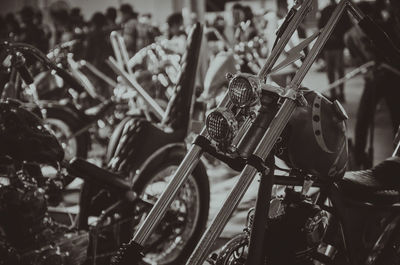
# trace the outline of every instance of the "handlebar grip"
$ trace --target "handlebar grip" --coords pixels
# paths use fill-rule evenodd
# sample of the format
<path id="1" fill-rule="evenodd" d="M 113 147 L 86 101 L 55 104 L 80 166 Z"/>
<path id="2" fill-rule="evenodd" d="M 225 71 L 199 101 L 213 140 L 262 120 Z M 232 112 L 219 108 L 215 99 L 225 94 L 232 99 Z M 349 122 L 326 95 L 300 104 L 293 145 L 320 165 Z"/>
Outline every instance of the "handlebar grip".
<path id="1" fill-rule="evenodd" d="M 29 71 L 25 65 L 21 65 L 17 67 L 17 70 L 21 77 L 25 83 L 26 85 L 30 85 L 34 83 L 34 80 L 32 75 Z"/>
<path id="2" fill-rule="evenodd" d="M 399 49 L 395 46 L 388 36 L 370 17 L 366 16 L 360 20 L 358 24 L 363 31 L 371 40 L 380 55 L 384 57 L 386 60 L 394 65 L 399 65 L 400 59 L 400 53 Z"/>

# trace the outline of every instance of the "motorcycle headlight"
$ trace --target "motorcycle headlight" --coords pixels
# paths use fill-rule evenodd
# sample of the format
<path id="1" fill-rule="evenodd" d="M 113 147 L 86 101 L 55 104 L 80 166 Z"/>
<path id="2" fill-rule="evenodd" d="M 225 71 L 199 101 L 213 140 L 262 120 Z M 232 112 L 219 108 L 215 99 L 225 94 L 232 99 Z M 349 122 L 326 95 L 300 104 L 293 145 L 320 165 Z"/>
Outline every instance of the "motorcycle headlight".
<path id="1" fill-rule="evenodd" d="M 238 129 L 238 124 L 233 113 L 225 108 L 217 108 L 210 113 L 207 117 L 206 122 L 206 128 L 209 135 L 212 139 L 221 144 L 230 144 L 237 133 Z"/>
<path id="2" fill-rule="evenodd" d="M 230 80 L 228 87 L 228 93 L 231 100 L 234 105 L 241 108 L 244 107 L 252 105 L 257 99 L 258 98 L 257 93 L 257 89 L 256 84 L 250 80 L 250 79 L 245 76 L 241 75 L 237 75 Z"/>

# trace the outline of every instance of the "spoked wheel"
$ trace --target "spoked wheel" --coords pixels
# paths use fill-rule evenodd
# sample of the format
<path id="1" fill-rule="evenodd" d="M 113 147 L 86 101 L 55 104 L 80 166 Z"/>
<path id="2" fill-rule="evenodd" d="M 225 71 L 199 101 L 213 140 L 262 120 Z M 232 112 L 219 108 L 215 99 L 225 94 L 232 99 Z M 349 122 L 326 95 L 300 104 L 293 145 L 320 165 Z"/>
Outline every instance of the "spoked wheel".
<path id="1" fill-rule="evenodd" d="M 80 126 L 79 121 L 68 112 L 60 109 L 56 109 L 48 108 L 45 121 L 47 123 L 61 144 L 64 150 L 65 154 L 65 159 L 69 160 L 75 157 L 87 158 L 88 147 L 89 145 L 87 137 L 83 134 L 73 136 L 74 132 L 76 132 Z"/>
<path id="2" fill-rule="evenodd" d="M 69 160 L 76 156 L 78 152 L 78 145 L 76 137 L 70 138 L 73 133 L 70 128 L 64 121 L 52 118 L 47 118 L 46 122 L 54 133 L 56 137 L 61 144 L 64 150 L 66 159 Z"/>
<path id="3" fill-rule="evenodd" d="M 368 254 L 365 264 L 368 265 L 400 265 L 400 225 L 400 216 L 395 216 L 386 226 L 379 237 L 371 251 Z"/>
<path id="4" fill-rule="evenodd" d="M 209 198 L 210 194 L 208 178 L 204 169 L 196 168 L 194 172 L 188 178 L 172 203 L 169 211 L 146 243 L 145 248 L 145 256 L 144 260 L 145 264 L 160 264 L 165 265 L 180 264 L 184 263 L 196 245 L 207 223 L 209 207 Z M 159 167 L 150 169 L 142 174 L 135 187 L 142 199 L 153 204 L 162 193 L 176 170 L 183 157 L 175 156 L 168 159 Z M 147 213 L 140 217 L 143 221 L 146 217 Z"/>
<path id="5" fill-rule="evenodd" d="M 218 257 L 214 264 L 218 265 L 244 265 L 247 259 L 248 251 L 249 238 L 246 233 L 242 233 L 237 235 L 227 242 L 223 248 L 218 255 Z"/>

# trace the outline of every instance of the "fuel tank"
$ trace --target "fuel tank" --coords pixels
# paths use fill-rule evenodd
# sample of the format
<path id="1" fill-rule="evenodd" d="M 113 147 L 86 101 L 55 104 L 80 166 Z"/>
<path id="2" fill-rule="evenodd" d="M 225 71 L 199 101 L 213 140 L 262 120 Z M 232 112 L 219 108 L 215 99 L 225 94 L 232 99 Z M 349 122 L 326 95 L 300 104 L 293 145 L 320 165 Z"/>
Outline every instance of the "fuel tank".
<path id="1" fill-rule="evenodd" d="M 346 123 L 347 115 L 338 101 L 332 102 L 320 94 L 306 89 L 302 89 L 306 100 L 308 104 L 297 107 L 282 135 L 282 140 L 278 145 L 277 155 L 292 167 L 303 170 L 308 173 L 317 176 L 324 181 L 331 181 L 343 177 L 346 169 L 348 158 L 348 152 L 346 132 Z"/>

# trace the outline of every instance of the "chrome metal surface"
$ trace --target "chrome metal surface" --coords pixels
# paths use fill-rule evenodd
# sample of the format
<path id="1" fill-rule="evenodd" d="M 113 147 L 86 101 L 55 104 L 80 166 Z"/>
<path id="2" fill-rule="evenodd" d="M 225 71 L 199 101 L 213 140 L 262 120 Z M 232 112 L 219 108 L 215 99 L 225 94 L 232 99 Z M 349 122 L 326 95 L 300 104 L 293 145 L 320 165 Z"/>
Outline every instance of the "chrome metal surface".
<path id="1" fill-rule="evenodd" d="M 173 212 L 177 222 L 179 225 L 170 231 L 167 237 L 160 231 L 162 233 L 153 233 L 150 238 L 146 242 L 146 246 L 150 246 L 161 239 L 161 237 L 165 237 L 165 239 L 158 243 L 155 248 L 145 254 L 144 261 L 150 264 L 154 263 L 160 265 L 165 264 L 169 264 L 179 256 L 193 234 L 200 217 L 200 190 L 193 176 L 189 175 L 188 179 L 182 186 L 169 209 Z M 162 193 L 166 185 L 171 179 L 177 168 L 177 165 L 170 165 L 165 168 L 163 168 L 155 175 L 152 178 L 139 196 L 144 200 L 154 204 Z"/>
<path id="2" fill-rule="evenodd" d="M 179 190 L 187 179 L 187 178 L 193 171 L 197 165 L 200 160 L 202 153 L 202 148 L 196 145 L 193 145 L 176 171 L 173 177 L 162 194 L 153 207 L 149 213 L 149 214 L 136 233 L 132 240 L 141 245 L 145 245 L 146 241 L 150 236 L 155 227 L 157 226 L 166 212 Z"/>
<path id="3" fill-rule="evenodd" d="M 316 41 L 306 58 L 289 85 L 289 89 L 298 90 L 305 76 L 309 70 L 331 34 L 335 26 L 339 20 L 345 9 L 347 1 L 342 0 L 335 9 L 327 24 Z M 290 99 L 286 99 L 280 109 L 261 141 L 259 145 L 258 145 L 254 154 L 260 158 L 265 159 L 273 148 L 274 144 L 284 129 L 296 107 L 296 103 Z"/>
<path id="4" fill-rule="evenodd" d="M 164 110 L 160 107 L 156 101 L 152 98 L 138 82 L 128 74 L 125 70 L 121 69 L 117 62 L 114 61 L 116 60 L 109 60 L 110 64 L 109 64 L 116 73 L 122 76 L 129 85 L 135 89 L 151 108 L 160 120 L 162 120 L 165 114 Z"/>
<path id="5" fill-rule="evenodd" d="M 278 42 L 276 46 L 272 51 L 265 64 L 260 71 L 258 75 L 261 80 L 265 80 L 270 72 L 272 68 L 281 54 L 294 32 L 308 13 L 311 7 L 313 0 L 306 0 L 302 5 L 298 11 L 294 16 L 288 27 Z"/>
<path id="6" fill-rule="evenodd" d="M 244 195 L 254 178 L 257 173 L 257 169 L 251 166 L 246 165 L 241 174 L 238 181 L 234 187 L 225 201 L 221 209 L 215 217 L 209 227 L 203 235 L 199 243 L 192 254 L 188 260 L 186 264 L 189 265 L 202 265 L 204 261 L 207 257 L 210 251 L 212 244 L 222 231 L 233 212 Z"/>
<path id="7" fill-rule="evenodd" d="M 182 186 L 187 177 L 191 174 L 198 163 L 203 153 L 201 147 L 196 145 L 192 145 L 192 146 L 179 166 L 173 177 L 161 196 L 154 206 L 145 220 L 139 228 L 136 233 L 132 240 L 140 245 L 144 245 L 146 241 L 150 236 L 155 227 L 157 226 L 166 212 L 174 197 Z M 229 108 L 231 105 L 229 98 L 228 93 L 226 93 L 218 106 L 219 107 L 225 107 Z M 206 128 L 204 126 L 200 134 L 202 136 L 207 136 Z"/>
<path id="8" fill-rule="evenodd" d="M 320 35 L 313 46 L 300 68 L 296 73 L 291 82 L 289 86 L 290 87 L 297 90 L 309 70 L 320 52 L 332 33 L 335 26 L 340 19 L 344 12 L 348 2 L 348 0 L 342 0 L 337 6 L 331 16 L 326 25 L 323 29 Z"/>

